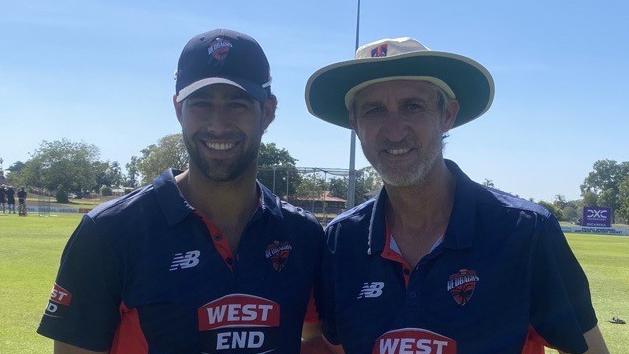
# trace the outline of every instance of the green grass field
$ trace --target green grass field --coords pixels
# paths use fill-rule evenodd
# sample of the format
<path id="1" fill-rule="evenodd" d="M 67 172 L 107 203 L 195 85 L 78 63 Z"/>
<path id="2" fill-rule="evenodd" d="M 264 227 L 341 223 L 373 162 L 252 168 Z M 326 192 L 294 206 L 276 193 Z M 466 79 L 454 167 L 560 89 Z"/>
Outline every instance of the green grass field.
<path id="1" fill-rule="evenodd" d="M 35 332 L 48 297 L 57 270 L 60 254 L 68 237 L 80 220 L 80 215 L 64 215 L 48 217 L 29 216 L 25 218 L 0 214 L 0 277 L 2 284 L 0 291 L 0 354 L 27 353 L 52 353 L 51 341 L 39 336 Z M 624 353 L 629 347 L 629 325 L 617 325 L 606 322 L 614 316 L 629 320 L 629 301 L 626 296 L 629 292 L 629 237 L 622 237 L 568 234 L 568 238 L 571 246 L 585 270 L 589 278 L 594 305 L 599 319 L 599 324 L 612 353 Z"/>

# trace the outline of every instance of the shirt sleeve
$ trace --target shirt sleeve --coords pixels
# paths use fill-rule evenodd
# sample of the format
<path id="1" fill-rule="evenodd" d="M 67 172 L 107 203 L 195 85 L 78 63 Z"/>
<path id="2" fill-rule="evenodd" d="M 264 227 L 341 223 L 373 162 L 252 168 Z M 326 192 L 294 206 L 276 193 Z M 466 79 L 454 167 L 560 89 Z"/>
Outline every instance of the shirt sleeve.
<path id="1" fill-rule="evenodd" d="M 336 345 L 340 344 L 337 333 L 335 309 L 335 294 L 334 290 L 335 276 L 334 254 L 336 242 L 335 227 L 330 225 L 326 230 L 325 235 L 326 244 L 324 247 L 321 268 L 321 273 L 320 280 L 315 288 L 315 295 L 316 305 L 320 321 L 323 334 L 329 343 Z"/>
<path id="2" fill-rule="evenodd" d="M 97 232 L 95 222 L 86 214 L 70 238 L 63 252 L 58 273 L 37 332 L 44 336 L 82 348 L 94 351 L 104 351 L 110 348 L 120 318 L 119 311 L 121 287 L 115 261 L 110 247 Z"/>
<path id="3" fill-rule="evenodd" d="M 540 230 L 537 234 L 533 248 L 531 283 L 532 294 L 530 312 L 531 324 L 540 335 L 553 347 L 562 351 L 573 353 L 582 353 L 588 350 L 583 334 L 596 326 L 597 321 L 591 300 L 588 281 L 582 269 L 570 248 L 557 220 L 553 216 L 542 220 Z"/>

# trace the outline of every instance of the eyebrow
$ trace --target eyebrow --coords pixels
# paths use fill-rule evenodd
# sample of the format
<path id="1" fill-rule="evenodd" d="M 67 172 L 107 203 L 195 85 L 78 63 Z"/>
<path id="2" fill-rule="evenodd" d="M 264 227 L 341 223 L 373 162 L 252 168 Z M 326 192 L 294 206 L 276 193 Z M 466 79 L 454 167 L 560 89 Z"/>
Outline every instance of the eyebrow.
<path id="1" fill-rule="evenodd" d="M 420 102 L 426 104 L 430 101 L 426 99 L 421 97 L 407 97 L 399 100 L 399 102 L 403 103 L 416 102 Z"/>
<path id="2" fill-rule="evenodd" d="M 374 107 L 381 106 L 384 104 L 380 101 L 375 101 L 375 100 L 373 101 L 368 101 L 364 103 L 359 106 L 358 107 L 359 110 L 365 110 L 363 109 Z"/>
<path id="3" fill-rule="evenodd" d="M 407 97 L 399 98 L 398 103 L 418 102 L 421 102 L 426 104 L 430 101 L 428 99 L 421 97 L 413 96 L 409 96 Z M 367 101 L 358 106 L 359 110 L 363 110 L 367 108 L 375 107 L 384 105 L 382 101 L 378 100 L 370 100 L 372 101 Z"/>
<path id="4" fill-rule="evenodd" d="M 256 101 L 255 100 L 251 95 L 241 90 L 239 90 L 225 96 L 230 99 L 243 99 L 252 102 Z"/>

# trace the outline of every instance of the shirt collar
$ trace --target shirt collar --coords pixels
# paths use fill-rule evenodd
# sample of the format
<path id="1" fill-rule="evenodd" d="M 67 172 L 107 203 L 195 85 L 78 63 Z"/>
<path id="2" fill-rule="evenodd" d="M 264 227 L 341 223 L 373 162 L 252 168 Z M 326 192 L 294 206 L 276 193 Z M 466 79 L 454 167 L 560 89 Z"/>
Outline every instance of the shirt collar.
<path id="1" fill-rule="evenodd" d="M 446 165 L 455 178 L 456 185 L 453 208 L 442 244 L 444 247 L 452 249 L 461 249 L 471 247 L 474 235 L 475 226 L 476 201 L 475 196 L 476 184 L 466 175 L 461 170 L 452 160 L 445 160 Z M 372 255 L 381 253 L 385 245 L 385 208 L 387 197 L 386 189 L 383 187 L 377 196 L 372 210 L 371 215 L 368 233 L 368 254 Z"/>
<path id="2" fill-rule="evenodd" d="M 160 208 L 165 216 L 169 226 L 175 225 L 187 217 L 194 209 L 184 198 L 176 184 L 175 177 L 183 171 L 172 169 L 167 169 L 153 181 L 153 185 Z M 259 194 L 259 207 L 255 214 L 262 213 L 262 215 L 267 214 L 279 219 L 283 218 L 281 210 L 281 200 L 276 196 L 267 188 L 258 181 L 256 181 Z"/>
<path id="3" fill-rule="evenodd" d="M 167 169 L 153 181 L 153 185 L 158 203 L 170 227 L 178 223 L 189 215 L 194 209 L 184 198 L 176 184 L 175 177 L 183 171 L 172 169 Z"/>
<path id="4" fill-rule="evenodd" d="M 258 190 L 260 191 L 260 200 L 259 204 L 261 209 L 263 213 L 267 213 L 272 216 L 278 219 L 282 219 L 283 215 L 281 209 L 281 202 L 280 198 L 275 195 L 266 187 L 261 183 L 257 181 Z"/>

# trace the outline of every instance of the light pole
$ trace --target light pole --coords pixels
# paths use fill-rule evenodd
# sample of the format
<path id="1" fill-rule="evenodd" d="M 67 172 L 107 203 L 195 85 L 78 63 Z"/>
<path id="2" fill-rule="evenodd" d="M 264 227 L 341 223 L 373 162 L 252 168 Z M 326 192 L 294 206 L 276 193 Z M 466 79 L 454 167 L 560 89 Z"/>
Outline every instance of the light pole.
<path id="1" fill-rule="evenodd" d="M 355 206 L 356 175 L 355 166 L 355 155 L 356 135 L 354 130 L 352 129 L 350 134 L 350 153 L 349 170 L 348 193 L 346 207 L 351 208 Z M 358 48 L 359 40 L 360 6 L 360 0 L 358 0 L 357 7 L 356 31 L 355 38 L 355 52 Z"/>

